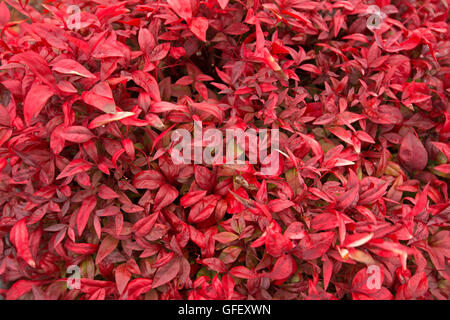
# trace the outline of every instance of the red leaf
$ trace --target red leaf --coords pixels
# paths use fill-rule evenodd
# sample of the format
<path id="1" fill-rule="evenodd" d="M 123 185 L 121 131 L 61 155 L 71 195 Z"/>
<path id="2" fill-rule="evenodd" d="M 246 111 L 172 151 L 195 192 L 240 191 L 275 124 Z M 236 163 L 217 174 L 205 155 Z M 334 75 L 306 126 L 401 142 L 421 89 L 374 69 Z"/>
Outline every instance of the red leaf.
<path id="1" fill-rule="evenodd" d="M 192 226 L 190 225 L 188 225 L 189 231 L 189 236 L 192 241 L 198 246 L 201 248 L 205 248 L 206 246 L 206 240 L 204 235 Z"/>
<path id="2" fill-rule="evenodd" d="M 173 280 L 177 275 L 180 269 L 181 264 L 180 263 L 180 259 L 176 258 L 173 258 L 166 264 L 162 267 L 158 268 L 153 279 L 153 283 L 152 287 L 155 288 L 159 287 Z"/>
<path id="3" fill-rule="evenodd" d="M 396 300 L 411 300 L 423 297 L 427 292 L 429 287 L 428 280 L 425 272 L 417 272 L 414 276 L 409 279 L 407 283 L 402 285 L 397 289 Z"/>
<path id="4" fill-rule="evenodd" d="M 47 101 L 54 93 L 54 92 L 49 86 L 41 84 L 35 81 L 28 92 L 24 102 L 24 119 L 26 124 L 30 125 L 33 118 L 37 116 L 41 111 L 44 107 Z"/>
<path id="5" fill-rule="evenodd" d="M 308 135 L 306 135 L 299 133 L 299 134 L 308 144 L 312 150 L 315 156 L 323 157 L 323 151 L 321 146 L 315 139 Z"/>
<path id="6" fill-rule="evenodd" d="M 257 274 L 246 267 L 244 266 L 236 266 L 238 267 L 233 267 L 229 272 L 229 274 L 234 276 L 238 278 L 247 279 L 253 279 L 257 278 Z"/>
<path id="7" fill-rule="evenodd" d="M 434 169 L 445 174 L 450 174 L 450 164 L 441 164 L 443 165 L 435 166 Z"/>
<path id="8" fill-rule="evenodd" d="M 122 139 L 122 144 L 126 153 L 130 158 L 134 159 L 135 157 L 135 150 L 134 145 L 132 140 L 128 139 L 124 139 L 123 141 Z"/>
<path id="9" fill-rule="evenodd" d="M 199 187 L 204 190 L 208 190 L 212 189 L 215 184 L 215 177 L 213 173 L 205 167 L 203 166 L 196 165 L 195 167 L 194 165 L 194 170 L 195 180 Z"/>
<path id="10" fill-rule="evenodd" d="M 323 265 L 323 271 L 324 285 L 324 289 L 326 290 L 330 281 L 332 274 L 333 269 L 333 265 L 332 263 L 326 254 L 322 257 Z"/>
<path id="11" fill-rule="evenodd" d="M 412 133 L 408 132 L 403 139 L 400 148 L 398 155 L 400 162 L 409 170 L 415 171 L 416 170 L 423 170 L 426 166 L 428 162 L 428 154 L 425 148 L 420 140 Z"/>
<path id="12" fill-rule="evenodd" d="M 188 207 L 193 205 L 199 201 L 206 196 L 207 191 L 203 190 L 198 190 L 200 191 L 193 191 L 189 192 L 183 196 L 180 200 L 180 205 L 184 207 Z"/>
<path id="13" fill-rule="evenodd" d="M 45 282 L 41 281 L 21 280 L 16 281 L 18 282 L 13 283 L 13 284 L 8 290 L 6 294 L 6 300 L 16 300 L 28 292 L 34 287 L 37 287 Z"/>
<path id="14" fill-rule="evenodd" d="M 128 118 L 136 115 L 132 112 L 117 112 L 114 114 L 104 114 L 95 118 L 89 123 L 88 127 L 89 129 L 93 129 L 107 124 L 112 122 L 117 121 Z"/>
<path id="15" fill-rule="evenodd" d="M 312 260 L 321 257 L 324 253 L 328 251 L 334 237 L 334 232 L 323 232 L 311 234 L 307 237 L 301 240 L 297 248 L 294 249 L 293 252 L 298 258 L 306 260 Z"/>
<path id="16" fill-rule="evenodd" d="M 428 201 L 427 200 L 429 189 L 429 183 L 428 183 L 420 194 L 418 193 L 416 196 L 416 202 L 414 207 L 409 214 L 409 216 L 413 216 L 414 217 L 421 213 L 426 207 Z"/>
<path id="17" fill-rule="evenodd" d="M 10 240 L 15 246 L 17 250 L 17 255 L 22 258 L 32 267 L 36 267 L 36 264 L 33 258 L 30 248 L 29 239 L 29 235 L 28 230 L 26 224 L 26 218 L 23 218 L 17 222 L 13 227 L 10 232 Z"/>
<path id="18" fill-rule="evenodd" d="M 56 85 L 55 80 L 51 71 L 46 61 L 42 57 L 42 56 L 37 53 L 31 51 L 27 51 L 29 52 L 20 53 L 10 58 L 10 63 L 15 61 L 26 64 L 31 71 L 43 82 L 51 88 L 55 89 Z"/>
<path id="19" fill-rule="evenodd" d="M 227 7 L 229 0 L 218 0 L 218 2 L 221 8 L 224 9 Z"/>
<path id="20" fill-rule="evenodd" d="M 192 17 L 191 1 L 189 0 L 169 0 L 167 1 L 171 9 L 179 16 L 186 21 L 190 20 Z"/>
<path id="21" fill-rule="evenodd" d="M 213 213 L 217 203 L 219 199 L 217 195 L 209 195 L 195 204 L 191 209 L 190 212 L 188 219 L 189 223 L 199 223 L 208 219 L 212 214 Z"/>
<path id="22" fill-rule="evenodd" d="M 168 42 L 167 42 L 157 45 L 149 56 L 149 60 L 153 62 L 154 61 L 159 61 L 163 59 L 168 53 L 170 49 L 170 43 Z"/>
<path id="23" fill-rule="evenodd" d="M 281 280 L 288 279 L 296 270 L 297 266 L 295 261 L 292 257 L 292 256 L 288 254 L 280 256 L 275 263 L 273 268 L 269 275 L 272 280 Z"/>
<path id="24" fill-rule="evenodd" d="M 80 76 L 83 77 L 87 78 L 96 79 L 96 76 L 94 75 L 90 72 L 83 66 L 76 61 L 71 59 L 62 59 L 55 62 L 57 63 L 51 64 L 51 65 L 54 71 L 61 73 Z"/>
<path id="25" fill-rule="evenodd" d="M 357 131 L 356 134 L 359 140 L 370 143 L 375 143 L 375 142 L 371 136 L 367 133 L 363 131 Z"/>
<path id="26" fill-rule="evenodd" d="M 110 114 L 117 115 L 116 110 L 116 105 L 113 96 L 111 88 L 107 82 L 100 82 L 89 91 L 85 91 L 82 95 L 82 98 L 85 103 L 89 104 L 106 113 Z M 91 126 L 88 127 L 92 130 Z"/>
<path id="27" fill-rule="evenodd" d="M 151 97 L 151 98 L 157 102 L 161 102 L 160 92 L 158 84 L 154 77 L 147 73 L 140 70 L 136 70 L 138 71 L 133 72 L 132 77 L 134 82 L 138 85 L 142 87 Z"/>
<path id="28" fill-rule="evenodd" d="M 273 212 L 279 212 L 284 210 L 294 205 L 294 204 L 292 201 L 283 199 L 275 199 L 270 201 L 269 201 L 268 205 L 269 209 Z"/>
<path id="29" fill-rule="evenodd" d="M 81 235 L 89 219 L 91 213 L 95 208 L 97 204 L 97 199 L 95 195 L 92 195 L 83 200 L 82 204 L 77 214 L 77 226 L 78 234 Z"/>
<path id="30" fill-rule="evenodd" d="M 142 189 L 149 189 L 151 190 L 159 188 L 160 186 L 164 184 L 164 177 L 160 172 L 153 170 L 148 170 L 146 171 L 142 171 L 135 175 L 133 179 L 133 185 L 135 188 Z"/>
<path id="31" fill-rule="evenodd" d="M 94 137 L 94 136 L 90 130 L 85 127 L 81 126 L 73 126 L 62 129 L 59 134 L 62 138 L 69 141 L 77 143 L 83 143 L 88 141 Z"/>
<path id="32" fill-rule="evenodd" d="M 249 31 L 249 27 L 242 23 L 236 22 L 238 23 L 232 23 L 232 24 L 227 26 L 224 31 L 226 34 L 235 35 L 241 35 Z"/>
<path id="33" fill-rule="evenodd" d="M 160 211 L 161 209 L 166 207 L 174 201 L 178 196 L 178 190 L 171 185 L 167 184 L 165 184 L 160 187 L 155 197 L 154 204 L 154 211 Z"/>
<path id="34" fill-rule="evenodd" d="M 1 2 L 0 5 L 0 25 L 4 27 L 9 21 L 10 19 L 10 13 L 8 8 L 5 3 L 6 2 Z"/>
<path id="35" fill-rule="evenodd" d="M 239 236 L 238 235 L 231 232 L 220 232 L 222 233 L 218 233 L 213 236 L 213 239 L 223 244 L 227 244 L 239 238 Z"/>
<path id="36" fill-rule="evenodd" d="M 274 230 L 270 227 L 267 231 L 267 237 L 265 237 L 265 246 L 268 254 L 274 257 L 278 257 L 287 252 L 291 250 L 293 246 L 292 242 L 285 236 L 280 233 L 280 231 Z"/>
<path id="37" fill-rule="evenodd" d="M 94 244 L 88 243 L 76 243 L 68 239 L 65 243 L 65 247 L 70 251 L 77 254 L 84 255 L 88 255 L 97 252 L 98 246 Z"/>
<path id="38" fill-rule="evenodd" d="M 296 222 L 291 223 L 285 231 L 284 236 L 290 239 L 295 240 L 299 240 L 303 238 L 307 235 L 304 225 L 300 222 L 296 221 Z"/>
<path id="39" fill-rule="evenodd" d="M 352 135 L 350 131 L 343 129 L 345 128 L 339 127 L 330 127 L 329 130 L 331 132 L 335 135 L 341 140 L 351 145 L 353 144 L 351 139 Z"/>
<path id="40" fill-rule="evenodd" d="M 175 256 L 175 254 L 173 251 L 166 254 L 165 254 L 159 259 L 154 263 L 152 264 L 152 268 L 158 268 L 163 266 L 170 262 Z"/>
<path id="41" fill-rule="evenodd" d="M 315 66 L 316 65 L 308 64 L 304 64 L 298 67 L 300 68 L 300 69 L 311 72 L 317 74 L 321 74 L 321 73 L 320 69 Z"/>
<path id="42" fill-rule="evenodd" d="M 153 280 L 144 278 L 137 278 L 139 279 L 134 279 L 128 283 L 128 285 L 123 296 L 127 296 L 125 297 L 130 300 L 135 300 L 142 294 L 147 292 L 152 289 L 152 286 Z"/>
<path id="43" fill-rule="evenodd" d="M 349 247 L 352 248 L 360 246 L 366 243 L 371 240 L 374 234 L 372 233 L 356 233 L 351 235 L 347 235 L 345 240 L 343 244 L 341 244 L 345 247 Z"/>
<path id="44" fill-rule="evenodd" d="M 56 177 L 56 179 L 60 179 L 77 174 L 79 173 L 88 171 L 92 166 L 93 165 L 89 162 L 83 159 L 75 159 L 65 167 L 61 173 Z"/>
<path id="45" fill-rule="evenodd" d="M 159 215 L 157 211 L 151 215 L 144 218 L 136 222 L 133 227 L 133 231 L 135 232 L 137 236 L 144 236 L 148 234 L 154 225 Z"/>
<path id="46" fill-rule="evenodd" d="M 223 111 L 218 104 L 214 104 L 206 102 L 207 101 L 203 101 L 199 103 L 195 103 L 190 106 L 192 106 L 197 110 L 213 115 L 215 117 L 222 123 L 224 115 Z M 207 90 L 205 86 L 201 86 L 205 92 L 203 92 L 203 95 L 207 95 Z M 198 86 L 200 85 L 196 85 L 197 90 L 200 87 Z M 196 84 L 200 83 L 196 82 Z"/>
<path id="47" fill-rule="evenodd" d="M 226 266 L 225 265 L 222 261 L 217 258 L 206 258 L 202 260 L 201 263 L 205 265 L 210 269 L 217 272 L 222 273 L 226 272 L 227 270 Z"/>
<path id="48" fill-rule="evenodd" d="M 138 42 L 141 49 L 148 56 L 151 52 L 155 46 L 156 43 L 154 37 L 150 31 L 146 28 L 142 28 L 139 30 L 138 37 Z M 144 72 L 140 71 L 138 71 L 142 73 Z"/>
<path id="49" fill-rule="evenodd" d="M 122 294 L 131 278 L 131 273 L 128 271 L 127 264 L 124 263 L 116 267 L 115 272 L 115 279 L 117 287 L 117 288 L 120 294 Z"/>
<path id="50" fill-rule="evenodd" d="M 95 262 L 96 265 L 99 265 L 101 261 L 103 261 L 117 246 L 119 242 L 119 240 L 113 237 L 108 235 L 101 243 L 98 250 Z"/>
<path id="51" fill-rule="evenodd" d="M 178 105 L 168 102 L 163 101 L 161 102 L 157 102 L 153 104 L 152 105 L 150 111 L 154 113 L 159 113 L 171 111 L 182 111 L 188 113 L 188 109 L 183 105 Z"/>
<path id="52" fill-rule="evenodd" d="M 189 28 L 194 35 L 200 40 L 206 42 L 206 32 L 208 28 L 208 19 L 207 19 L 203 17 L 196 17 L 191 20 L 189 24 Z"/>
<path id="53" fill-rule="evenodd" d="M 184 47 L 171 47 L 170 51 L 170 55 L 175 59 L 177 60 L 186 55 L 186 51 L 185 51 Z"/>
<path id="54" fill-rule="evenodd" d="M 99 197 L 105 200 L 114 199 L 119 197 L 119 195 L 113 190 L 107 186 L 105 185 L 101 185 L 98 189 L 98 193 Z"/>

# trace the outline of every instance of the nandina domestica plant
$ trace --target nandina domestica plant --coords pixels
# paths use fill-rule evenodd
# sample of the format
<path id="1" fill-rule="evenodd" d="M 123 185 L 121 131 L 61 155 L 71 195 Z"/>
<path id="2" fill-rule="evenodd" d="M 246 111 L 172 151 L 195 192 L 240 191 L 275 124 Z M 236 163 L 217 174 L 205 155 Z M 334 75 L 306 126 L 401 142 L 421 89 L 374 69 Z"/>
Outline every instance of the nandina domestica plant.
<path id="1" fill-rule="evenodd" d="M 0 293 L 5 299 L 290 299 L 450 299 L 450 203 L 448 197 L 450 145 L 448 2 L 440 0 L 315 1 L 297 0 L 175 0 L 43 1 L 7 0 L 0 2 L 0 278 L 6 287 Z M 242 139 L 224 139 L 231 129 L 247 133 Z M 221 138 L 212 149 L 208 130 Z M 270 132 L 254 139 L 249 130 Z M 194 134 L 192 139 L 181 139 L 181 133 Z"/>

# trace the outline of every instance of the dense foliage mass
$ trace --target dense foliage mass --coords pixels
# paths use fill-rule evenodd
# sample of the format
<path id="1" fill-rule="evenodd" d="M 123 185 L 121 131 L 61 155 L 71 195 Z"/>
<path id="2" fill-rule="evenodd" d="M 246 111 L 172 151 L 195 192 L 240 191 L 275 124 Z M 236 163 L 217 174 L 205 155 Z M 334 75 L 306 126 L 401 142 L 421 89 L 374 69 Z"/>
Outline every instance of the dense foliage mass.
<path id="1" fill-rule="evenodd" d="M 450 176 L 449 41 L 448 2 L 444 0 L 311 1 L 301 0 L 143 0 L 45 1 L 37 6 L 24 1 L 4 0 L 0 5 L 0 278 L 8 287 L 0 292 L 7 299 L 450 299 L 450 203 L 448 197 L 448 180 Z M 177 129 L 194 130 L 194 123 L 201 121 L 204 129 L 255 128 L 280 129 L 279 170 L 275 175 L 261 174 L 261 164 L 173 164 L 171 134 Z M 254 152 L 248 146 L 240 152 Z"/>

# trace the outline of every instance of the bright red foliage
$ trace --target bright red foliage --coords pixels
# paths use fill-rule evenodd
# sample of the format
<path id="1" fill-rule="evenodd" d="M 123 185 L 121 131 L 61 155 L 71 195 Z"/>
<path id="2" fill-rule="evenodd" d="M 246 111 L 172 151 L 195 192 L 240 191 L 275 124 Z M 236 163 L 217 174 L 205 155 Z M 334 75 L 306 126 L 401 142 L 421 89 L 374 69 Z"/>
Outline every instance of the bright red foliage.
<path id="1" fill-rule="evenodd" d="M 41 11 L 24 1 L 4 0 L 0 5 L 0 279 L 9 287 L 0 291 L 6 299 L 450 299 L 450 204 L 447 191 L 450 174 L 450 112 L 448 98 L 450 91 L 450 50 L 448 2 L 439 0 L 345 0 L 249 0 L 73 1 L 45 0 Z M 279 172 L 271 176 L 260 173 L 262 165 L 174 164 L 170 155 L 173 130 L 182 128 L 191 131 L 200 120 L 204 129 L 263 128 L 280 129 Z M 69 266 L 80 266 L 79 288 L 68 288 Z M 78 29 L 73 27 L 70 7 L 73 3 L 81 9 Z M 381 24 L 373 28 L 367 21 L 376 22 L 369 5 L 381 7 Z M 240 151 L 250 157 L 250 147 Z"/>

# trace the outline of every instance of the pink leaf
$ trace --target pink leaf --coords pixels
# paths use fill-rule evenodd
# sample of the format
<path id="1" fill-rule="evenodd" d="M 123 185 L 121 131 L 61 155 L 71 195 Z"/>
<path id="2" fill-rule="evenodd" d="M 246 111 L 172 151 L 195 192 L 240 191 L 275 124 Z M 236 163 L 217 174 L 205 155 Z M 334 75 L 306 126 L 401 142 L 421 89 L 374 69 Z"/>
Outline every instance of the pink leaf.
<path id="1" fill-rule="evenodd" d="M 122 294 L 131 278 L 131 274 L 128 270 L 127 267 L 127 263 L 126 265 L 125 263 L 118 266 L 115 271 L 115 278 L 117 287 L 120 294 Z"/>
<path id="2" fill-rule="evenodd" d="M 192 17 L 191 1 L 189 0 L 169 0 L 167 1 L 171 9 L 179 16 L 186 21 L 190 20 Z"/>
<path id="3" fill-rule="evenodd" d="M 2 1 L 0 4 L 0 26 L 4 26 L 3 27 L 9 22 L 10 18 L 10 13 L 8 8 L 5 3 L 5 2 Z"/>
<path id="4" fill-rule="evenodd" d="M 142 51 L 148 55 L 150 54 L 155 46 L 156 43 L 154 38 L 151 32 L 146 28 L 142 28 L 139 30 L 138 37 L 138 42 L 140 47 Z"/>
<path id="5" fill-rule="evenodd" d="M 191 20 L 189 24 L 189 28 L 194 35 L 200 40 L 205 42 L 206 40 L 206 32 L 208 28 L 208 21 L 206 18 L 202 17 L 196 17 Z"/>
<path id="6" fill-rule="evenodd" d="M 225 9 L 227 7 L 229 0 L 218 0 L 219 6 L 220 4 L 221 9 Z"/>

